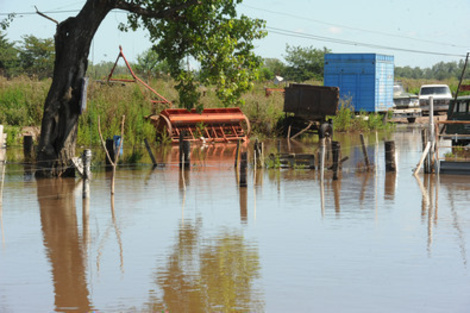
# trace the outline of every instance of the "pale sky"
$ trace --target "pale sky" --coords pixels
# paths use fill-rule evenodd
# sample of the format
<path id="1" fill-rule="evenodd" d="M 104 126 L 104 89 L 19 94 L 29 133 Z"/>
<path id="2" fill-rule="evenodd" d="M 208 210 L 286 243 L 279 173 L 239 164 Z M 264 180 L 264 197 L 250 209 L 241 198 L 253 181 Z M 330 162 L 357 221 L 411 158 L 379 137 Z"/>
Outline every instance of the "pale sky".
<path id="1" fill-rule="evenodd" d="M 451 0 L 447 1 L 427 0 L 374 0 L 332 0 L 324 1 L 302 0 L 246 0 L 237 7 L 239 12 L 253 18 L 266 19 L 269 35 L 264 39 L 256 42 L 256 53 L 262 57 L 283 59 L 286 49 L 286 45 L 319 48 L 327 47 L 335 53 L 374 53 L 394 55 L 396 66 L 429 67 L 441 61 L 446 62 L 463 60 L 465 55 L 470 49 L 470 26 L 467 21 L 470 14 L 470 0 Z M 102 24 L 95 37 L 89 58 L 95 63 L 102 61 L 115 61 L 121 44 L 128 61 L 135 61 L 137 56 L 150 47 L 150 42 L 145 31 L 122 33 L 117 28 L 118 24 L 125 21 L 127 15 L 118 11 L 112 11 Z M 0 19 L 4 19 L 6 13 L 35 13 L 35 6 L 60 22 L 71 16 L 76 15 L 86 0 L 0 0 Z M 21 40 L 22 36 L 31 34 L 39 38 L 52 38 L 55 31 L 55 24 L 36 14 L 19 14 L 7 31 L 7 38 L 12 41 Z M 66 13 L 57 13 L 57 11 L 74 11 Z"/>

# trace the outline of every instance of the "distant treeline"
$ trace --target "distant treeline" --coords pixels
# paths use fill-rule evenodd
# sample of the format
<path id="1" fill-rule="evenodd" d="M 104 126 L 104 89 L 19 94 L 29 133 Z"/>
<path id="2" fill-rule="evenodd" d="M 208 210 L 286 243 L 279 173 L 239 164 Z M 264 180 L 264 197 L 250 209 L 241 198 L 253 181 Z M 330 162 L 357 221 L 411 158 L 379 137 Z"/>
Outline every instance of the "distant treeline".
<path id="1" fill-rule="evenodd" d="M 0 32 L 0 75 L 9 78 L 25 75 L 39 79 L 49 78 L 53 75 L 54 57 L 55 52 L 53 38 L 41 39 L 32 35 L 24 36 L 21 42 L 10 42 L 4 33 Z M 318 49 L 311 47 L 295 47 L 287 46 L 284 57 L 285 62 L 275 58 L 266 58 L 259 72 L 259 81 L 271 81 L 277 76 L 283 77 L 287 81 L 303 82 L 312 80 L 319 81 L 323 80 L 324 55 L 332 51 L 326 48 Z M 456 62 L 440 62 L 429 68 L 412 67 L 408 66 L 402 67 L 395 67 L 395 77 L 424 80 L 447 80 L 460 78 L 464 64 L 463 60 Z M 132 64 L 133 70 L 139 75 L 146 79 L 167 77 L 168 67 L 165 61 L 161 62 L 155 52 L 150 49 L 138 56 L 137 61 Z M 103 79 L 109 74 L 114 64 L 115 59 L 97 64 L 89 63 L 88 75 L 95 79 Z M 121 61 L 115 71 L 114 75 L 122 75 L 129 72 Z M 465 79 L 470 79 L 470 71 L 466 71 Z"/>

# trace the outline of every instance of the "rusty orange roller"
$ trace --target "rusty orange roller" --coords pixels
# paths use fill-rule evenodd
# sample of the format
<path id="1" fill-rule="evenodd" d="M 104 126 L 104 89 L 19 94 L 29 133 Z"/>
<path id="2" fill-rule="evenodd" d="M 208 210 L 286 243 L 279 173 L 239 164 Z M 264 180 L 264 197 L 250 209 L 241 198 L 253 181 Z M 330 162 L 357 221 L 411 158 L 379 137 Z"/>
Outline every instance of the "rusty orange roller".
<path id="1" fill-rule="evenodd" d="M 249 120 L 237 106 L 230 108 L 208 108 L 199 113 L 194 109 L 190 111 L 186 109 L 175 109 L 171 108 L 161 111 L 159 115 L 153 115 L 149 117 L 152 124 L 156 127 L 157 135 L 162 136 L 167 135 L 173 143 L 178 143 L 181 135 L 185 140 L 192 141 L 215 142 L 227 142 L 240 140 L 248 142 L 251 129 Z"/>

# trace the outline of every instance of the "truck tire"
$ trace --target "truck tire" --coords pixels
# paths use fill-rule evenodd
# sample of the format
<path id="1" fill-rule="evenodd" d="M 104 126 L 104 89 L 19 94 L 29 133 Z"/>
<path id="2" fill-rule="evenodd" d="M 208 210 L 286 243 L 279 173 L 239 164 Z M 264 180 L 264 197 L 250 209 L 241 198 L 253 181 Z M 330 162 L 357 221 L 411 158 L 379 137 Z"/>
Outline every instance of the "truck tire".
<path id="1" fill-rule="evenodd" d="M 318 130 L 319 137 L 320 139 L 328 137 L 332 138 L 333 136 L 333 129 L 332 124 L 328 123 L 323 123 L 320 127 L 319 132 Z"/>
<path id="2" fill-rule="evenodd" d="M 415 123 L 416 119 L 415 117 L 409 117 L 408 119 L 407 117 L 408 123 L 412 124 Z"/>

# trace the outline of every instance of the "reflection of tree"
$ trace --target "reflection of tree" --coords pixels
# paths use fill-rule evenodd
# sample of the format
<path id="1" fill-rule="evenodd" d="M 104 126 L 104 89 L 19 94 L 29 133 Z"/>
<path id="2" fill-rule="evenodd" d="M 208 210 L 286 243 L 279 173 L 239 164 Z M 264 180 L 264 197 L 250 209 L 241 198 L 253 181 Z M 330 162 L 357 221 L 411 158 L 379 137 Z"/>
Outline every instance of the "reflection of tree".
<path id="1" fill-rule="evenodd" d="M 80 244 L 74 194 L 75 183 L 75 179 L 39 179 L 37 183 L 38 197 L 44 242 L 52 269 L 52 278 L 54 283 L 55 299 L 55 306 L 57 311 L 67 310 L 69 312 L 86 312 L 90 311 L 89 293 L 86 281 L 84 255 Z"/>
<path id="2" fill-rule="evenodd" d="M 166 268 L 158 273 L 157 282 L 163 293 L 160 300 L 158 296 L 152 297 L 149 311 L 158 312 L 165 310 L 172 312 L 234 312 L 263 311 L 263 304 L 259 298 L 260 293 L 253 289 L 254 279 L 259 278 L 259 256 L 257 250 L 251 246 L 247 245 L 242 235 L 226 230 L 214 238 L 209 240 L 201 238 L 201 221 L 197 220 L 195 225 L 186 224 L 180 228 L 177 243 L 174 247 L 174 252 L 169 256 Z"/>

